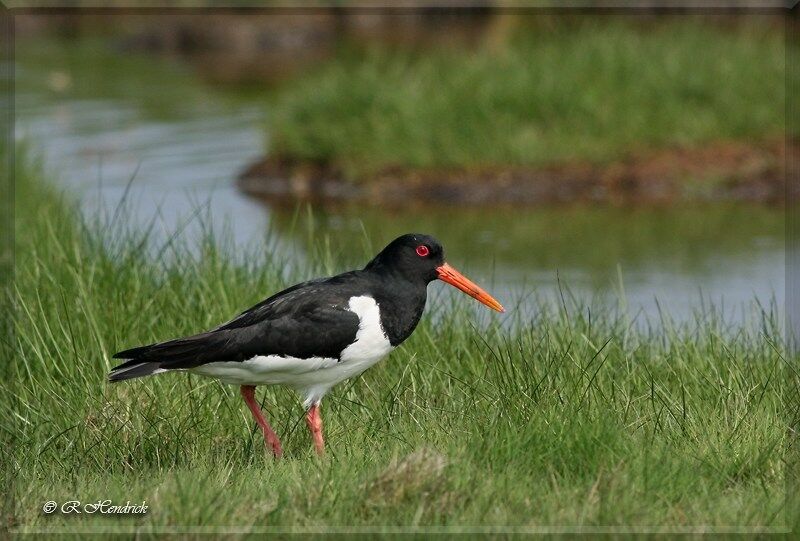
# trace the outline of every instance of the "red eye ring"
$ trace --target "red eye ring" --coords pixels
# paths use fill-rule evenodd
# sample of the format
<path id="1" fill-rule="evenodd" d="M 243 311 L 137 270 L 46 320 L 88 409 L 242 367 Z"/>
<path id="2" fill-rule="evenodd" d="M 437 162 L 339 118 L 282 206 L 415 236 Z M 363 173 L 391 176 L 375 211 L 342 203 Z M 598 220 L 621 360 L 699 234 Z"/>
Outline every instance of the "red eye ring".
<path id="1" fill-rule="evenodd" d="M 416 251 L 417 255 L 421 257 L 425 257 L 429 255 L 429 248 L 424 245 L 420 245 L 416 247 Z"/>

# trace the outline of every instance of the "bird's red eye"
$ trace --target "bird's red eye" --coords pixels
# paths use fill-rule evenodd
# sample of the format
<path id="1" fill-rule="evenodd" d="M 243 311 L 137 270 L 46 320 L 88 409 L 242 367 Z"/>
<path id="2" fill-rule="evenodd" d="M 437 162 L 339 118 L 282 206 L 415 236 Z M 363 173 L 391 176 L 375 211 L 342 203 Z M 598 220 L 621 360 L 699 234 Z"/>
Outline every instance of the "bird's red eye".
<path id="1" fill-rule="evenodd" d="M 416 249 L 416 251 L 417 255 L 421 257 L 425 257 L 429 255 L 429 249 L 427 246 L 423 245 L 419 245 Z"/>

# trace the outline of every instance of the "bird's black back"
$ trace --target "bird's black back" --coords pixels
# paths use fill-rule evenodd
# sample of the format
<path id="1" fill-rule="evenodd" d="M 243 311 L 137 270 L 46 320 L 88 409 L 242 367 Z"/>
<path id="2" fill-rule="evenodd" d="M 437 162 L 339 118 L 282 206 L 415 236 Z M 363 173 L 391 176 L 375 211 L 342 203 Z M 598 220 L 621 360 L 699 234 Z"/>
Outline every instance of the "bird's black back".
<path id="1" fill-rule="evenodd" d="M 359 326 L 359 316 L 348 309 L 351 297 L 368 296 L 374 298 L 380 310 L 382 327 L 392 345 L 397 346 L 411 334 L 419 321 L 426 302 L 426 282 L 414 283 L 399 277 L 386 276 L 374 271 L 365 269 L 301 283 L 278 293 L 252 307 L 225 324 L 204 333 L 118 352 L 114 357 L 129 360 L 113 370 L 118 371 L 144 363 L 157 363 L 157 368 L 169 369 L 192 368 L 211 362 L 242 361 L 261 355 L 277 355 L 301 358 L 319 357 L 338 358 L 344 349 L 355 341 Z"/>

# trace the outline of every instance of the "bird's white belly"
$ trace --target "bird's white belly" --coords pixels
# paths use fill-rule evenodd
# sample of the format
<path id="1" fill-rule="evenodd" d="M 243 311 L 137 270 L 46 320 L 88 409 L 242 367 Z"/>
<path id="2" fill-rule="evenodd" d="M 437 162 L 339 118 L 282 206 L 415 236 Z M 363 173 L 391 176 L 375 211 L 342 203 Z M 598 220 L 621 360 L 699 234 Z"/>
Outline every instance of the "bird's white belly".
<path id="1" fill-rule="evenodd" d="M 356 340 L 342 351 L 339 359 L 324 357 L 301 358 L 277 355 L 257 356 L 242 362 L 220 362 L 210 363 L 191 369 L 193 373 L 217 378 L 226 383 L 238 385 L 264 385 L 279 384 L 293 388 L 304 397 L 304 406 L 308 407 L 317 402 L 335 385 L 347 379 L 358 375 L 382 359 L 393 349 L 380 324 L 380 312 L 377 304 L 373 298 L 364 296 L 350 298 L 348 309 L 359 316 L 359 328 L 356 334 Z"/>

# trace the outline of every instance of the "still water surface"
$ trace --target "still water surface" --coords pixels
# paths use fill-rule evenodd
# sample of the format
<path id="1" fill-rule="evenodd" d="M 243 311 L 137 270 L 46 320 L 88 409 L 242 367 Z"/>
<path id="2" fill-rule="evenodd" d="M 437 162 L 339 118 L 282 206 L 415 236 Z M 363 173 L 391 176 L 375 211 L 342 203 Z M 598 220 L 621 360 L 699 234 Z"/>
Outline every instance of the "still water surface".
<path id="1" fill-rule="evenodd" d="M 181 63 L 138 57 L 120 57 L 93 45 L 21 44 L 17 46 L 16 134 L 42 154 L 49 174 L 65 190 L 76 195 L 87 212 L 113 211 L 125 193 L 135 226 L 146 227 L 155 220 L 155 241 L 166 239 L 179 228 L 189 238 L 202 232 L 201 221 L 192 218 L 200 208 L 215 228 L 227 227 L 238 246 L 259 245 L 268 229 L 278 233 L 281 244 L 299 258 L 306 257 L 308 236 L 292 225 L 295 213 L 248 198 L 236 189 L 234 179 L 241 170 L 269 147 L 265 128 L 268 106 L 260 90 L 210 86 Z M 656 317 L 657 303 L 677 320 L 688 320 L 704 305 L 714 304 L 735 322 L 747 318 L 755 302 L 784 304 L 784 213 L 780 209 L 743 205 L 718 205 L 686 208 L 635 208 L 589 207 L 510 209 L 415 208 L 401 212 L 359 207 L 313 210 L 318 235 L 329 235 L 332 249 L 348 264 L 357 265 L 366 237 L 375 248 L 402 232 L 419 231 L 434 234 L 444 243 L 451 261 L 479 282 L 487 283 L 500 300 L 530 295 L 557 300 L 560 284 L 588 302 L 616 303 L 622 298 L 632 313 Z"/>

